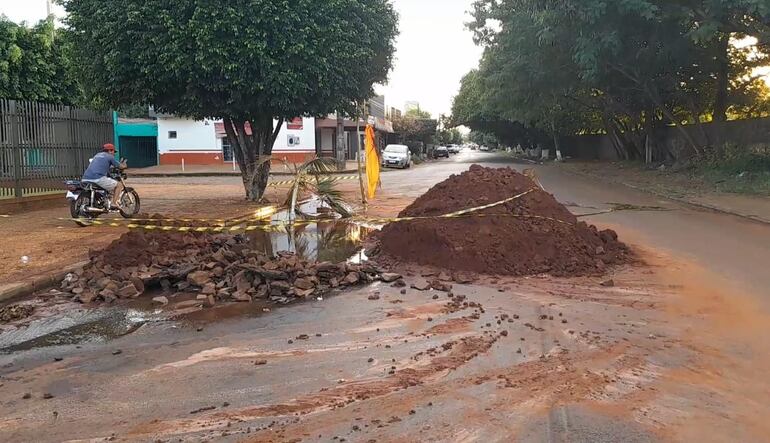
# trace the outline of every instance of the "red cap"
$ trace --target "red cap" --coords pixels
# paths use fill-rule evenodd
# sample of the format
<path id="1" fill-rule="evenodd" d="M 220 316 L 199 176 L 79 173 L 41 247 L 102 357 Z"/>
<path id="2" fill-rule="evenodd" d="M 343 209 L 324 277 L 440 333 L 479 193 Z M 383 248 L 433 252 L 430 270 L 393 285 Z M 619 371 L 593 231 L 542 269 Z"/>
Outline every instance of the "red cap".
<path id="1" fill-rule="evenodd" d="M 103 145 L 103 149 L 104 151 L 108 151 L 115 152 L 115 147 L 113 144 L 109 143 Z"/>

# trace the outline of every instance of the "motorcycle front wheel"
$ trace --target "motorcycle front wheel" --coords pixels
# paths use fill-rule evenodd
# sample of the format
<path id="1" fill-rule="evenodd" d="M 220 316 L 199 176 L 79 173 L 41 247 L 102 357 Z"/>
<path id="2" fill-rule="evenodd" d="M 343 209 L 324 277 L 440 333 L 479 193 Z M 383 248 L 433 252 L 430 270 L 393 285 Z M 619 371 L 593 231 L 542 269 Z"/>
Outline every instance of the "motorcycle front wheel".
<path id="1" fill-rule="evenodd" d="M 137 215 L 140 211 L 141 204 L 139 195 L 135 190 L 131 189 L 127 190 L 123 190 L 121 193 L 118 201 L 120 214 L 124 218 L 131 218 Z"/>

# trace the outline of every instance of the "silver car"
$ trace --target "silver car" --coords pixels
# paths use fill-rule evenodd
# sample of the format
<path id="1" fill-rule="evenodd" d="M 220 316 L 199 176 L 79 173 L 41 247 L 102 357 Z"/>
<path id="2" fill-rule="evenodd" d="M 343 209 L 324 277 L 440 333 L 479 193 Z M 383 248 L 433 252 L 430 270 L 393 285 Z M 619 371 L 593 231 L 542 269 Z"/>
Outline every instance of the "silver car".
<path id="1" fill-rule="evenodd" d="M 382 165 L 385 167 L 395 167 L 405 169 L 411 167 L 412 163 L 411 153 L 407 145 L 388 145 L 383 152 L 383 156 Z"/>

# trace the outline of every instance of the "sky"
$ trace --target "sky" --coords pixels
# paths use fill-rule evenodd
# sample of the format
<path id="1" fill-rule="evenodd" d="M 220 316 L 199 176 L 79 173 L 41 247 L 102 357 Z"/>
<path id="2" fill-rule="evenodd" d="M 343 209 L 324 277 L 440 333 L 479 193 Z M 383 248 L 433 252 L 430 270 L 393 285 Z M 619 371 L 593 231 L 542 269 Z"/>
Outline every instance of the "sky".
<path id="1" fill-rule="evenodd" d="M 400 35 L 397 42 L 396 60 L 387 85 L 378 87 L 377 91 L 385 95 L 387 105 L 403 110 L 405 101 L 416 101 L 420 103 L 421 109 L 429 112 L 436 117 L 440 114 L 451 114 L 452 100 L 459 90 L 461 78 L 469 71 L 477 67 L 483 50 L 473 44 L 471 33 L 465 29 L 465 23 L 470 21 L 470 16 L 465 13 L 471 9 L 472 0 L 392 0 L 394 5 L 400 16 Z"/>
<path id="2" fill-rule="evenodd" d="M 405 101 L 418 101 L 423 109 L 436 117 L 440 114 L 450 114 L 452 99 L 458 92 L 462 76 L 478 65 L 482 50 L 473 44 L 472 34 L 465 29 L 465 24 L 471 17 L 465 13 L 470 9 L 472 0 L 391 0 L 400 16 L 400 35 L 398 39 L 394 65 L 387 85 L 377 85 L 377 93 L 385 94 L 387 105 L 403 110 Z M 46 0 L 0 0 L 0 12 L 16 22 L 23 21 L 34 23 L 46 17 Z M 62 7 L 54 6 L 57 15 L 63 15 Z"/>

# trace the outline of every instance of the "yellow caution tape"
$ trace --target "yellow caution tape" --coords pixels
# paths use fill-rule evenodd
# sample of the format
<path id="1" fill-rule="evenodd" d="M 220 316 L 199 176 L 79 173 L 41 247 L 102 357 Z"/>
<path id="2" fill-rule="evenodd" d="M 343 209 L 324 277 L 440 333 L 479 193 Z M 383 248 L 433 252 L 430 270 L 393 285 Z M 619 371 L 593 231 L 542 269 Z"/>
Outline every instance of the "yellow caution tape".
<path id="1" fill-rule="evenodd" d="M 339 219 L 326 219 L 298 220 L 256 225 L 240 224 L 229 226 L 213 226 L 191 227 L 149 225 L 133 223 L 126 225 L 116 221 L 106 221 L 83 219 L 74 219 L 78 224 L 111 227 L 124 227 L 130 229 L 143 229 L 149 231 L 174 232 L 200 232 L 223 233 L 227 232 L 276 231 L 291 226 L 329 222 L 342 221 Z M 498 217 L 531 218 L 555 221 L 561 223 L 568 223 L 563 221 L 546 217 L 530 215 L 498 214 L 476 214 L 477 212 L 499 206 L 521 198 L 535 191 L 534 189 L 497 202 L 438 216 L 430 216 L 379 218 L 357 217 L 348 220 L 354 223 L 371 223 L 380 224 L 431 219 L 446 219 L 472 217 Z M 257 221 L 253 219 L 249 221 Z"/>
<path id="2" fill-rule="evenodd" d="M 357 180 L 360 178 L 356 175 L 344 176 L 324 175 L 318 177 L 330 178 L 335 181 L 340 180 Z M 272 181 L 267 184 L 268 187 L 273 187 L 291 185 L 295 183 L 295 180 L 286 180 L 282 181 Z"/>

